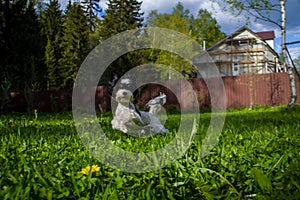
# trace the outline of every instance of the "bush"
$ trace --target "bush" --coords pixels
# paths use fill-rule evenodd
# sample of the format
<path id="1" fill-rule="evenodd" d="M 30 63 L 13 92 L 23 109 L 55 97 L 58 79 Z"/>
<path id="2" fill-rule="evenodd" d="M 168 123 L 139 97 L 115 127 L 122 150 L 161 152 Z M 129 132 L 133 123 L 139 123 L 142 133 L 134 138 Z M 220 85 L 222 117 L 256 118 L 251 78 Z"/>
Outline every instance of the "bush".
<path id="1" fill-rule="evenodd" d="M 166 112 L 169 114 L 180 114 L 180 112 L 176 106 L 174 105 L 168 105 L 164 108 L 166 108 Z"/>

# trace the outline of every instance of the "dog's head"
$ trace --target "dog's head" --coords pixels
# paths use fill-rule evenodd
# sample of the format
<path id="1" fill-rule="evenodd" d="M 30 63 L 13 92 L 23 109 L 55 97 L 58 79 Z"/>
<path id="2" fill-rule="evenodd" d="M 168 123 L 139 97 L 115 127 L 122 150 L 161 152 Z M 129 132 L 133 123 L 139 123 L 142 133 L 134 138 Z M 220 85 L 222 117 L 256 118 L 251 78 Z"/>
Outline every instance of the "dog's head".
<path id="1" fill-rule="evenodd" d="M 120 78 L 116 73 L 112 73 L 111 78 L 108 85 L 108 91 L 111 96 L 115 96 L 116 98 L 117 94 L 116 94 L 120 89 L 124 89 L 132 91 L 134 88 L 134 82 L 131 76 L 124 76 Z"/>
<path id="2" fill-rule="evenodd" d="M 116 101 L 119 103 L 129 103 L 131 99 L 133 96 L 133 95 L 131 91 L 126 89 L 119 89 L 116 94 Z"/>

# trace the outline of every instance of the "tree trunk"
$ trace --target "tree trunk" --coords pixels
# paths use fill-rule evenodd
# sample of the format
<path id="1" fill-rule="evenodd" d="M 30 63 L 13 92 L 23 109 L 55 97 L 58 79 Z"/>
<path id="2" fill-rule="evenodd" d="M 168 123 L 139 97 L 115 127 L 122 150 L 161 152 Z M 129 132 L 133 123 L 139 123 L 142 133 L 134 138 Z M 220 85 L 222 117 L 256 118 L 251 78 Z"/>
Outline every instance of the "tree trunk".
<path id="1" fill-rule="evenodd" d="M 281 28 L 282 32 L 282 53 L 284 65 L 287 70 L 290 79 L 291 95 L 290 100 L 288 104 L 287 110 L 291 110 L 294 106 L 296 101 L 297 95 L 295 82 L 295 78 L 292 67 L 289 64 L 287 56 L 286 47 L 286 21 L 285 4 L 285 0 L 280 0 L 280 4 L 282 17 L 282 24 Z"/>

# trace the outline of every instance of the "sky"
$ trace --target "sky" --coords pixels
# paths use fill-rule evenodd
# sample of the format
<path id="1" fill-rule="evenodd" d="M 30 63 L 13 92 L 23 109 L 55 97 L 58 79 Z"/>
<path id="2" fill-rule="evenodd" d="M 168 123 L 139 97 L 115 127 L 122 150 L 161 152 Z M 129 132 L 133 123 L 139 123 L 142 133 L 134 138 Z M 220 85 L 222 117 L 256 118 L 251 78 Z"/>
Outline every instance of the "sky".
<path id="1" fill-rule="evenodd" d="M 179 1 L 181 2 L 184 8 L 189 10 L 196 17 L 199 9 L 207 9 L 217 21 L 221 27 L 221 31 L 228 35 L 232 33 L 240 28 L 245 25 L 255 32 L 275 30 L 275 49 L 279 54 L 281 47 L 281 31 L 277 26 L 267 22 L 251 20 L 250 24 L 246 24 L 247 22 L 246 17 L 241 16 L 239 17 L 234 16 L 231 12 L 224 10 L 222 5 L 210 0 L 146 0 L 139 0 L 143 1 L 142 6 L 142 10 L 144 13 L 144 18 L 146 19 L 148 15 L 152 10 L 156 10 L 160 13 L 170 13 Z M 300 41 L 300 0 L 287 0 L 286 6 L 287 30 L 287 42 Z M 289 45 L 288 48 L 291 54 L 292 58 L 296 58 L 300 57 L 300 44 L 295 45 Z M 107 8 L 106 1 L 104 0 L 100 0 L 100 6 L 105 9 Z M 68 0 L 63 0 L 62 5 Z"/>

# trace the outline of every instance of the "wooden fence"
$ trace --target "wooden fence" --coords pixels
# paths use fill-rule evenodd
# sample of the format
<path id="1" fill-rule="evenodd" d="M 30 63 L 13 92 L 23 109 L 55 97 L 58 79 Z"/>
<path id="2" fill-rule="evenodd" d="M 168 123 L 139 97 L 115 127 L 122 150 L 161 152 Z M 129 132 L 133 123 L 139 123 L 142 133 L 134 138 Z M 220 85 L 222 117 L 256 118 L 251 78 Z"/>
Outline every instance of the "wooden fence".
<path id="1" fill-rule="evenodd" d="M 290 80 L 287 73 L 274 73 L 270 74 L 248 75 L 222 77 L 226 96 L 221 96 L 222 92 L 219 87 L 210 87 L 211 91 L 208 90 L 206 82 L 213 86 L 213 81 L 219 81 L 213 78 L 205 79 L 190 79 L 189 81 L 192 86 L 194 91 L 197 96 L 199 105 L 202 108 L 211 108 L 211 93 L 214 98 L 214 106 L 218 108 L 221 103 L 221 98 L 226 98 L 226 108 L 232 108 L 251 107 L 257 105 L 275 105 L 288 104 L 291 95 Z M 152 98 L 158 95 L 160 91 L 165 92 L 168 98 L 167 104 L 175 104 L 179 108 L 178 102 L 172 92 L 162 86 L 153 84 L 148 86 L 140 96 L 140 105 Z M 176 84 L 181 91 L 181 96 L 177 97 L 179 99 L 186 99 L 187 95 L 189 95 L 186 88 L 182 88 L 179 82 L 173 81 L 172 84 Z M 300 98 L 299 81 L 296 76 L 296 81 L 297 93 L 299 97 L 296 102 L 300 104 Z M 186 102 L 185 104 L 180 106 L 184 109 L 189 109 L 195 102 Z M 220 102 L 216 101 L 220 100 Z"/>
<path id="2" fill-rule="evenodd" d="M 291 93 L 289 78 L 287 73 L 274 73 L 270 74 L 250 75 L 222 77 L 226 94 L 226 96 L 220 96 L 219 99 L 226 98 L 226 108 L 233 108 L 250 107 L 256 105 L 276 105 L 287 104 L 289 101 Z M 166 106 L 170 104 L 182 109 L 190 109 L 194 108 L 197 102 L 200 108 L 211 108 L 211 95 L 217 98 L 214 99 L 214 106 L 218 106 L 218 92 L 219 89 L 215 90 L 214 87 L 210 87 L 211 91 L 208 91 L 207 82 L 208 82 L 212 85 L 214 77 L 209 79 L 189 79 L 188 81 L 191 85 L 194 91 L 191 91 L 178 81 L 168 81 L 164 86 L 156 84 L 147 84 L 136 96 L 136 103 L 139 107 L 143 107 L 147 101 L 163 92 L 167 95 L 167 101 Z M 70 111 L 72 107 L 72 91 L 61 90 L 59 91 L 50 91 L 34 93 L 33 96 L 33 103 L 32 108 L 42 112 L 51 112 Z M 111 110 L 111 103 L 115 103 L 111 99 L 105 86 L 97 86 L 95 96 L 91 95 L 90 96 L 82 95 L 81 101 L 89 102 L 90 98 L 95 98 L 95 109 L 100 110 L 107 111 Z M 5 107 L 4 111 L 9 112 L 13 111 L 20 112 L 26 111 L 28 106 L 25 96 L 21 94 L 11 93 L 9 102 Z M 299 81 L 296 76 L 297 95 L 298 94 L 297 104 L 300 104 L 300 98 Z M 186 101 L 192 93 L 196 94 L 198 102 Z M 175 83 L 177 91 L 172 91 L 168 89 L 168 85 L 174 85 Z"/>

